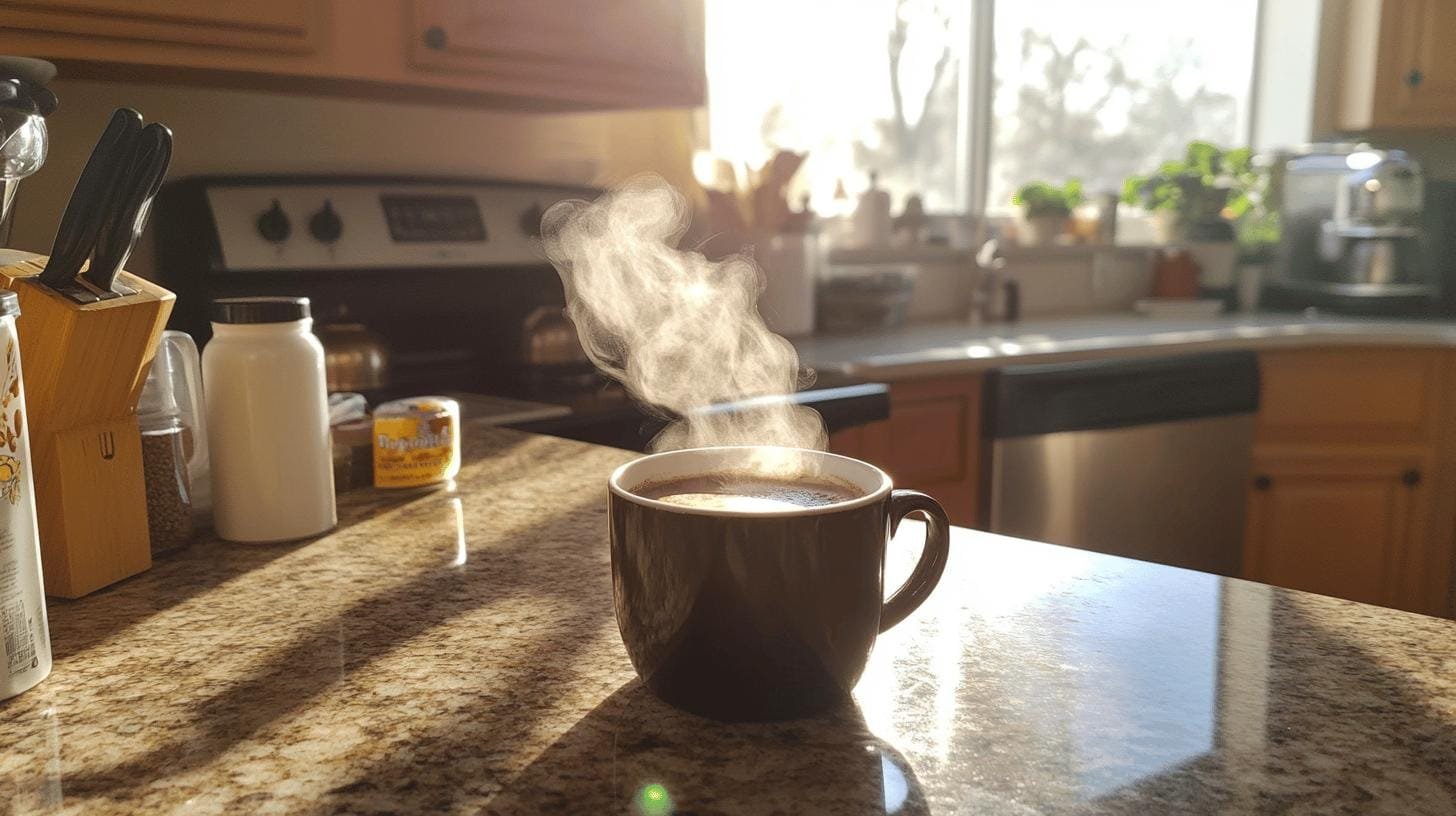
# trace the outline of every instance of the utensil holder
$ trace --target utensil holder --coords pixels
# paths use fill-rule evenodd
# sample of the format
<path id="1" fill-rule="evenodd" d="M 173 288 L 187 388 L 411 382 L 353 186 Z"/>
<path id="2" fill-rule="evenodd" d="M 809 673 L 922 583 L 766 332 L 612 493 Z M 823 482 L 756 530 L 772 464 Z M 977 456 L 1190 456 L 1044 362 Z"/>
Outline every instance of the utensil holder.
<path id="1" fill-rule="evenodd" d="M 47 257 L 0 250 L 0 285 L 19 294 L 21 313 L 16 325 L 25 371 L 43 569 L 47 594 L 77 598 L 151 567 L 140 435 L 135 412 L 142 387 L 175 300 L 174 293 L 123 271 L 117 276 L 134 294 L 85 304 L 77 303 L 35 280 L 46 265 Z"/>

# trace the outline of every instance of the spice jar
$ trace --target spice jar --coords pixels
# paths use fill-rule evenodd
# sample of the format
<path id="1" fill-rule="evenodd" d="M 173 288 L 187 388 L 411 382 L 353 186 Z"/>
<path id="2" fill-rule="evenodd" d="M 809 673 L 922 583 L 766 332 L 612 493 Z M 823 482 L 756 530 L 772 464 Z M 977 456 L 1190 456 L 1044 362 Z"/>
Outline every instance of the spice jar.
<path id="1" fill-rule="evenodd" d="M 440 484 L 455 478 L 461 466 L 460 407 L 456 399 L 428 396 L 392 401 L 377 406 L 373 421 L 374 443 L 373 469 L 374 485 L 378 488 L 417 488 Z"/>
<path id="2" fill-rule="evenodd" d="M 166 331 L 150 369 L 138 405 L 151 551 L 154 556 L 173 551 L 189 544 L 193 536 L 200 497 L 196 488 L 207 483 L 208 462 L 197 349 L 190 336 L 182 332 Z"/>

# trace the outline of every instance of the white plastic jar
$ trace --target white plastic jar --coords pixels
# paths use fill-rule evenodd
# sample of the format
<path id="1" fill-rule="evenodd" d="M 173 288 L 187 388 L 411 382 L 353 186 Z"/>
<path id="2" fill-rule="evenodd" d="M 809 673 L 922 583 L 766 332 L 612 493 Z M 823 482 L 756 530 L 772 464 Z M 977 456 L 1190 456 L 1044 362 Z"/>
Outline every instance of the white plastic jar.
<path id="1" fill-rule="evenodd" d="M 0 701 L 37 685 L 51 672 L 52 658 L 44 593 L 32 471 L 33 466 L 28 443 L 28 425 L 16 327 L 19 311 L 18 296 L 14 293 L 0 289 L 0 346 L 5 350 L 0 366 Z"/>
<path id="2" fill-rule="evenodd" d="M 323 348 L 313 333 L 308 298 L 248 297 L 214 300 L 210 316 L 214 335 L 202 354 L 203 384 L 206 404 L 215 528 L 221 538 L 240 542 L 275 542 L 307 538 L 330 530 L 337 524 Z"/>

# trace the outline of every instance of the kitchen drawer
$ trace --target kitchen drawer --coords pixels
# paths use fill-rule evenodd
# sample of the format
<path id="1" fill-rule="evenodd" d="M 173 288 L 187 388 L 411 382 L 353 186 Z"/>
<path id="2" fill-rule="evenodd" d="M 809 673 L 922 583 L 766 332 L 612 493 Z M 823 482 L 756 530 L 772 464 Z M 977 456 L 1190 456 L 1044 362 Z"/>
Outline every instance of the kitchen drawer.
<path id="1" fill-rule="evenodd" d="M 1331 442 L 1357 445 L 1380 444 L 1426 444 L 1434 439 L 1436 407 L 1440 382 L 1440 353 L 1432 350 L 1382 349 L 1358 348 L 1264 352 L 1261 356 L 1261 402 L 1256 435 L 1257 443 Z"/>

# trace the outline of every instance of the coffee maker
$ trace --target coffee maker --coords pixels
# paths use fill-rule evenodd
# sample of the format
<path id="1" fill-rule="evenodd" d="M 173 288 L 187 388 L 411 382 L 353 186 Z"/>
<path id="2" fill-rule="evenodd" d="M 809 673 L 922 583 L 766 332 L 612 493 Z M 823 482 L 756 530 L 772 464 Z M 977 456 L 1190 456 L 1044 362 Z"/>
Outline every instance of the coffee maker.
<path id="1" fill-rule="evenodd" d="M 1266 302 L 1278 309 L 1314 307 L 1356 314 L 1426 314 L 1433 310 L 1440 290 L 1424 259 L 1421 228 L 1424 200 L 1424 178 L 1419 164 L 1402 150 L 1376 150 L 1365 144 L 1321 144 L 1274 162 L 1274 189 L 1278 191 L 1281 234 Z"/>

